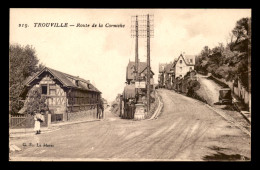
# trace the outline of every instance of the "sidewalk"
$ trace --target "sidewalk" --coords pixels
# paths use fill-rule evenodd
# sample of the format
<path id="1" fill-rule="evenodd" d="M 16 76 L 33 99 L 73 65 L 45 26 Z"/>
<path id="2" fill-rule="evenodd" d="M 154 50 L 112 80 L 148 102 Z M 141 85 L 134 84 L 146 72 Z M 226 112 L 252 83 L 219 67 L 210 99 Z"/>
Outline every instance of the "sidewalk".
<path id="1" fill-rule="evenodd" d="M 23 137 L 34 136 L 35 134 L 34 128 L 22 128 L 18 129 L 9 129 L 9 136 L 10 138 Z M 42 134 L 58 130 L 61 128 L 58 127 L 42 127 L 41 130 L 41 134 Z"/>
<path id="2" fill-rule="evenodd" d="M 234 96 L 233 97 L 233 103 L 235 107 L 239 112 L 247 121 L 247 122 L 251 124 L 251 113 L 247 111 L 245 107 L 242 103 L 243 102 L 238 101 L 240 100 Z"/>
<path id="3" fill-rule="evenodd" d="M 53 123 L 49 126 L 52 127 L 57 127 L 65 125 L 75 124 L 87 122 L 99 121 L 103 119 L 91 119 L 89 120 L 75 121 L 70 121 L 72 122 L 68 121 L 67 123 L 67 121 L 65 122 Z"/>
<path id="4" fill-rule="evenodd" d="M 52 132 L 60 129 L 60 126 L 62 126 L 66 125 L 82 123 L 87 122 L 99 121 L 102 119 L 93 119 L 89 120 L 76 121 L 66 122 L 51 123 L 49 127 L 43 127 L 42 126 L 41 131 L 42 135 L 44 133 Z M 23 137 L 35 135 L 35 133 L 34 128 L 20 128 L 18 129 L 9 129 L 9 135 L 11 138 L 18 137 Z"/>

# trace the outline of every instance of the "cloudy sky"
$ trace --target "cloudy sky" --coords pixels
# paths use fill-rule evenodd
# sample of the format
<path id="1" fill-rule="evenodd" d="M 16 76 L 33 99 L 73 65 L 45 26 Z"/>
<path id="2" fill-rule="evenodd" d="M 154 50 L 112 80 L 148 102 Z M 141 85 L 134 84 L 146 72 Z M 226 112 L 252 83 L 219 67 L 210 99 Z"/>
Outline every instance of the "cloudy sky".
<path id="1" fill-rule="evenodd" d="M 235 25 L 236 21 L 244 17 L 251 17 L 251 9 L 10 9 L 10 43 L 17 43 L 23 45 L 32 45 L 36 50 L 39 61 L 48 67 L 89 80 L 103 93 L 102 96 L 110 101 L 115 99 L 117 93 L 122 93 L 126 76 L 126 67 L 129 61 L 134 61 L 135 55 L 135 39 L 131 38 L 131 16 L 136 15 L 145 15 L 149 13 L 154 15 L 154 38 L 151 39 L 151 67 L 155 74 L 155 82 L 157 82 L 159 63 L 170 62 L 174 60 L 181 52 L 191 55 L 197 55 L 206 44 L 211 48 L 222 42 L 226 45 L 226 40 L 229 34 Z M 63 28 L 57 27 L 34 27 L 35 23 L 68 23 L 69 25 L 86 24 L 90 24 L 90 27 L 73 27 L 71 26 Z M 139 40 L 139 56 L 141 61 L 146 61 L 146 39 L 143 38 Z M 126 25 L 122 28 L 104 27 L 107 23 L 114 25 L 119 24 Z M 103 27 L 91 27 L 93 23 L 97 24 L 102 23 Z M 28 28 L 19 27 L 19 24 L 29 24 Z"/>

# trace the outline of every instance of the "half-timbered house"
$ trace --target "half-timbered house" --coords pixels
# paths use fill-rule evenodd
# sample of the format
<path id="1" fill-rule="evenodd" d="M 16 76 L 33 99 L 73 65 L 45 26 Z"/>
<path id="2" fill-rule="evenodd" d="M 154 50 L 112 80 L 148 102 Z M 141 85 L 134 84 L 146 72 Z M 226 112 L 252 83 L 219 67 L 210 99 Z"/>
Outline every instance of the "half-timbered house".
<path id="1" fill-rule="evenodd" d="M 79 76 L 73 76 L 50 68 L 46 67 L 39 72 L 30 78 L 25 82 L 25 87 L 23 92 L 21 95 L 25 100 L 30 89 L 34 87 L 40 88 L 42 95 L 46 96 L 46 101 L 49 109 L 51 113 L 56 115 L 60 115 L 62 120 L 66 120 L 69 113 L 87 110 L 94 110 L 94 109 L 98 112 L 97 106 L 99 101 L 101 97 L 101 92 L 88 81 L 78 77 Z"/>

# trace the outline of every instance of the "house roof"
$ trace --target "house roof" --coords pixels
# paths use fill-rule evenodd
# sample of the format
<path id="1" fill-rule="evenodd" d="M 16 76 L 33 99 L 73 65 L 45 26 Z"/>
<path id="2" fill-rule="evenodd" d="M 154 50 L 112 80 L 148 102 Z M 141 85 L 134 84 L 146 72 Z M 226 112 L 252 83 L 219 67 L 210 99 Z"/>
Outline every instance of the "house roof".
<path id="1" fill-rule="evenodd" d="M 176 61 L 176 62 L 174 62 L 173 66 L 174 68 L 176 64 L 178 60 L 182 57 L 184 61 L 184 63 L 188 66 L 194 66 L 195 65 L 195 61 L 194 60 L 192 64 L 190 61 L 190 59 L 194 59 L 194 55 L 184 55 L 184 56 L 181 54 Z"/>
<path id="2" fill-rule="evenodd" d="M 183 57 L 185 62 L 186 62 L 187 65 L 191 66 L 195 65 L 195 60 L 194 62 L 195 57 L 194 55 L 184 55 Z M 193 62 L 190 62 L 190 59 L 194 60 L 193 61 Z"/>
<path id="3" fill-rule="evenodd" d="M 69 75 L 69 74 L 58 71 L 48 67 L 46 67 L 44 68 L 32 77 L 29 77 L 26 81 L 26 85 L 30 85 L 31 82 L 44 72 L 46 72 L 46 71 L 50 73 L 63 84 L 63 86 L 72 88 L 76 88 L 84 90 L 93 91 L 101 93 L 98 89 L 91 84 L 90 81 L 86 80 L 85 80 L 76 76 Z M 78 83 L 78 87 L 73 81 L 73 80 L 76 81 L 77 79 Z"/>
<path id="4" fill-rule="evenodd" d="M 128 65 L 127 66 L 126 79 L 134 79 L 135 73 L 134 75 L 134 70 L 135 62 L 133 61 L 129 61 Z M 138 67 L 138 71 L 139 73 L 143 72 L 146 68 L 147 67 L 147 63 L 145 62 L 139 62 Z M 154 74 L 152 71 L 151 69 L 152 74 Z"/>

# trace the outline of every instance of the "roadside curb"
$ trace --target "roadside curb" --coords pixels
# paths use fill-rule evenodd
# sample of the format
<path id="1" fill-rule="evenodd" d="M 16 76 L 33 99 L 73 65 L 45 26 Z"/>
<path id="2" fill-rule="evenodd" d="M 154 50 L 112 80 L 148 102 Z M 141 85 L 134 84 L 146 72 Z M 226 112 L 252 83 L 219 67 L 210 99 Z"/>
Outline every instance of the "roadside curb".
<path id="1" fill-rule="evenodd" d="M 41 130 L 41 134 L 52 132 L 61 129 L 58 127 L 62 126 L 74 124 L 84 123 L 88 122 L 101 121 L 101 119 L 96 119 L 94 120 L 87 120 L 83 121 L 69 122 L 63 123 L 51 124 L 46 130 L 45 128 Z M 34 136 L 35 134 L 34 130 L 32 129 L 34 128 L 29 128 L 31 129 L 27 129 L 27 131 L 23 129 L 21 131 L 13 132 L 9 131 L 9 137 L 13 138 L 18 137 Z"/>
<path id="2" fill-rule="evenodd" d="M 92 120 L 86 120 L 82 121 L 68 122 L 53 124 L 51 124 L 50 127 L 61 126 L 75 124 L 84 123 L 88 122 L 101 121 L 101 119 L 94 119 Z"/>
<path id="3" fill-rule="evenodd" d="M 163 107 L 163 101 L 162 103 L 161 98 L 158 92 L 156 90 L 156 92 L 158 96 L 157 96 L 159 104 L 158 105 L 157 109 L 156 110 L 150 119 L 147 120 L 150 120 L 157 119 L 161 112 L 161 110 Z"/>
<path id="4" fill-rule="evenodd" d="M 240 110 L 236 103 L 234 103 L 234 105 L 238 111 L 246 120 L 250 125 L 251 123 L 251 119 L 250 121 L 244 113 L 243 112 L 245 111 Z M 249 111 L 248 113 L 250 113 Z"/>
<path id="5" fill-rule="evenodd" d="M 247 134 L 251 137 L 251 132 L 250 132 L 246 129 L 243 127 L 231 117 L 226 115 L 222 113 L 220 113 L 222 112 L 218 110 L 207 104 L 205 104 L 206 106 L 212 110 L 217 113 L 222 117 L 229 122 L 233 124 L 237 127 L 242 131 Z M 227 118 L 228 117 L 230 118 Z"/>

